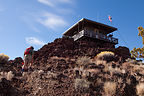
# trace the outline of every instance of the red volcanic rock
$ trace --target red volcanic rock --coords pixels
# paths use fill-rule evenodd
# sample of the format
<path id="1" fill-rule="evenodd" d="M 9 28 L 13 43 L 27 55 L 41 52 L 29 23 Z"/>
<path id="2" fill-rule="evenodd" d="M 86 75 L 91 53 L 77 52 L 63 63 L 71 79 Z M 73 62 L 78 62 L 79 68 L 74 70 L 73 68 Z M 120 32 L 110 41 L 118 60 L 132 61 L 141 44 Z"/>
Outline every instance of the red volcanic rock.
<path id="1" fill-rule="evenodd" d="M 21 72 L 21 68 L 23 60 L 19 57 L 14 60 L 9 61 L 9 63 L 4 65 L 1 71 L 7 71 L 5 72 L 12 71 L 15 75 L 15 79 L 14 77 L 11 81 L 4 79 L 0 82 L 0 95 L 5 96 L 11 96 L 12 93 L 13 95 L 14 96 L 102 96 L 104 95 L 103 90 L 103 86 L 106 81 L 118 81 L 118 78 L 120 78 L 121 82 L 117 84 L 116 95 L 119 96 L 136 96 L 135 87 L 137 83 L 137 82 L 130 72 L 125 72 L 126 70 L 123 72 L 118 73 L 114 71 L 113 70 L 113 75 L 107 68 L 106 70 L 106 65 L 111 66 L 111 68 L 122 68 L 123 64 L 119 64 L 117 61 L 125 62 L 123 61 L 131 56 L 128 48 L 124 47 L 121 47 L 115 48 L 113 44 L 100 42 L 90 41 L 83 40 L 74 42 L 73 39 L 65 38 L 60 38 L 55 40 L 53 42 L 45 45 L 37 51 L 35 51 L 33 63 L 31 71 L 25 72 L 22 76 Z M 109 65 L 107 64 L 102 64 L 104 63 L 98 65 L 95 63 L 91 63 L 87 65 L 86 69 L 78 70 L 79 69 L 76 70 L 77 65 L 76 63 L 78 58 L 82 56 L 87 56 L 93 58 L 99 53 L 103 51 L 111 51 L 115 53 L 115 62 L 110 62 Z M 81 84 L 75 85 L 77 84 L 76 79 L 80 79 L 84 78 L 88 80 L 85 80 L 91 82 L 87 91 L 84 93 L 80 91 L 76 90 L 76 86 L 80 86 Z M 134 83 L 128 85 L 126 79 L 130 79 L 131 80 L 129 81 Z M 83 72 L 87 72 L 88 73 L 83 73 Z"/>
<path id="2" fill-rule="evenodd" d="M 115 48 L 113 44 L 108 43 L 104 43 L 92 41 L 88 41 L 84 40 L 74 42 L 73 39 L 64 38 L 61 38 L 54 40 L 54 42 L 50 43 L 47 44 L 42 47 L 42 48 L 35 52 L 35 54 L 34 59 L 35 63 L 42 62 L 46 62 L 49 57 L 56 56 L 61 57 L 76 58 L 80 56 L 88 56 L 92 58 L 96 56 L 96 55 L 102 51 L 111 51 L 115 53 L 120 59 L 121 57 L 123 61 L 124 60 L 130 57 L 130 53 L 128 48 L 124 47 L 121 47 L 121 46 L 117 48 Z"/>

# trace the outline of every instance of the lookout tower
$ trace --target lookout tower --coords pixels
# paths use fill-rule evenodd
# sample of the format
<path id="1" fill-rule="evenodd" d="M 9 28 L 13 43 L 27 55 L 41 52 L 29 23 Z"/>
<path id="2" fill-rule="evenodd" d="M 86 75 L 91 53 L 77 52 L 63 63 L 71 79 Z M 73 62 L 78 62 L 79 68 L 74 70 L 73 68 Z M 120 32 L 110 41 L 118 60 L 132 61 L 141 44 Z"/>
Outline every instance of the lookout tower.
<path id="1" fill-rule="evenodd" d="M 67 30 L 63 33 L 64 38 L 65 37 L 72 38 L 75 40 L 73 41 L 84 39 L 88 39 L 99 40 L 103 42 L 108 42 L 114 44 L 118 44 L 118 39 L 113 37 L 113 35 L 111 33 L 117 30 L 117 28 L 110 26 L 100 23 L 90 20 L 84 18 L 82 19 L 72 26 Z"/>

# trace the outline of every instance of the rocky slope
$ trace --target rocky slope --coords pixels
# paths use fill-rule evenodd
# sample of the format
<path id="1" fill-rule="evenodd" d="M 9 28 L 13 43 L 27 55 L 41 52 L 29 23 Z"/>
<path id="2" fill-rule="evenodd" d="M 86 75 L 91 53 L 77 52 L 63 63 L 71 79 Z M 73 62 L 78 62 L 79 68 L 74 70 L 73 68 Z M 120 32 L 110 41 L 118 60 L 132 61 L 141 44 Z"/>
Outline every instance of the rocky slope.
<path id="1" fill-rule="evenodd" d="M 35 63 L 42 62 L 43 60 L 43 63 L 47 61 L 46 60 L 50 57 L 54 56 L 63 57 L 72 58 L 76 58 L 80 56 L 87 56 L 93 58 L 99 53 L 103 51 L 110 51 L 114 52 L 117 57 L 117 62 L 119 59 L 124 60 L 125 60 L 125 59 L 130 57 L 129 49 L 125 47 L 121 47 L 115 48 L 114 45 L 113 45 L 109 43 L 105 43 L 90 41 L 80 41 L 74 42 L 73 39 L 63 38 L 59 38 L 61 39 L 56 39 L 55 41 L 44 46 L 36 52 L 35 53 L 34 59 Z"/>
<path id="2" fill-rule="evenodd" d="M 137 96 L 137 91 L 136 86 L 143 83 L 144 79 L 143 80 L 144 72 L 144 68 L 142 64 L 130 59 L 125 60 L 130 57 L 129 49 L 125 47 L 120 47 L 116 48 L 112 45 L 108 43 L 103 43 L 91 41 L 79 41 L 75 42 L 71 39 L 65 38 L 58 38 L 54 42 L 46 44 L 42 48 L 35 52 L 34 59 L 34 63 L 31 70 L 22 74 L 20 72 L 22 64 L 22 58 L 17 58 L 8 62 L 7 64 L 0 64 L 2 67 L 0 72 L 7 72 L 12 71 L 15 76 L 10 80 L 5 79 L 1 79 L 0 86 L 0 95 L 3 96 L 60 96 L 113 96 Z M 110 58 L 110 56 L 106 59 L 102 59 L 95 57 L 99 53 L 103 51 L 110 51 L 116 54 Z M 140 91 L 139 94 L 143 94 Z"/>

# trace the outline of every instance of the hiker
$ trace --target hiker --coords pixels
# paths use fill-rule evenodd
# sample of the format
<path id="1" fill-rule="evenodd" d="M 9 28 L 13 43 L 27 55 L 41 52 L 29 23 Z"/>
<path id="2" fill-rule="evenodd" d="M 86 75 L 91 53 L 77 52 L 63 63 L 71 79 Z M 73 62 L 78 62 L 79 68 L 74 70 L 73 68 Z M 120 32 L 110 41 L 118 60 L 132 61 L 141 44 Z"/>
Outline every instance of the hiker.
<path id="1" fill-rule="evenodd" d="M 31 47 L 27 48 L 24 53 L 24 63 L 22 67 L 22 71 L 30 69 L 33 62 L 34 48 L 32 45 Z"/>

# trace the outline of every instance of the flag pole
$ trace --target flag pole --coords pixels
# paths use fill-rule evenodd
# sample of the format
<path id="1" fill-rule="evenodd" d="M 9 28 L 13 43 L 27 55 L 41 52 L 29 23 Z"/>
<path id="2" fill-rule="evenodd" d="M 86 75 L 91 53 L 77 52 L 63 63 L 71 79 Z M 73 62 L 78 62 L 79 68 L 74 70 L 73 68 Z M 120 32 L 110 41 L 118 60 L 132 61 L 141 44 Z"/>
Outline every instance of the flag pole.
<path id="1" fill-rule="evenodd" d="M 112 25 L 112 18 L 109 14 L 108 17 L 108 18 L 111 23 L 111 27 Z M 112 34 L 113 36 L 113 33 Z"/>

